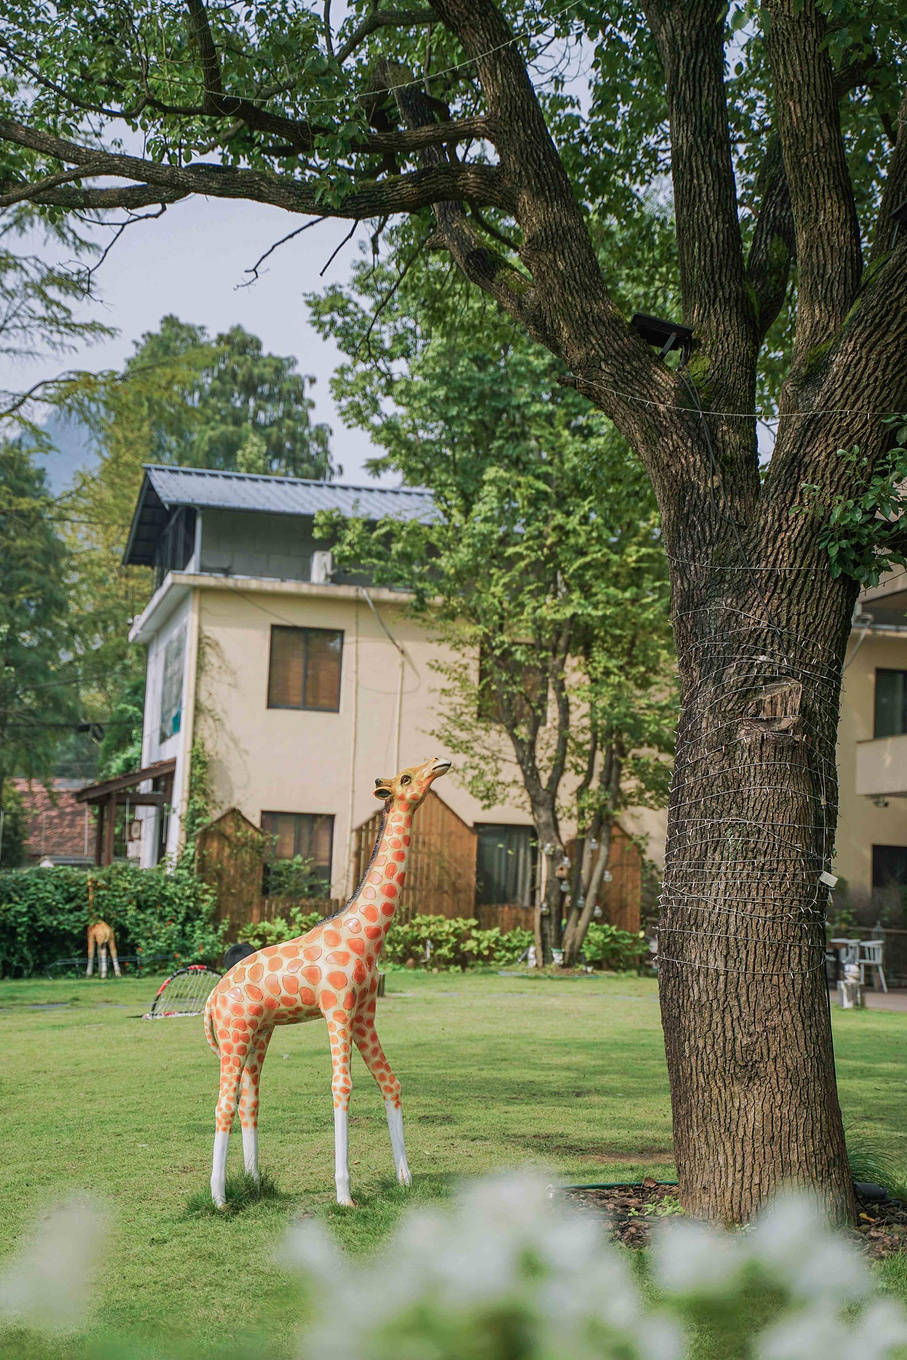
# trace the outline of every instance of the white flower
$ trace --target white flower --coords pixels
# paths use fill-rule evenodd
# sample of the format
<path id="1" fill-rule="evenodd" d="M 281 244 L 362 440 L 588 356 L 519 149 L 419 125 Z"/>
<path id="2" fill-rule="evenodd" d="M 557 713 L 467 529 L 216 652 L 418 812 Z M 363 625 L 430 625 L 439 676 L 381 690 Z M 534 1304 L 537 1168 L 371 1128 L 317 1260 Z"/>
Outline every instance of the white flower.
<path id="1" fill-rule="evenodd" d="M 869 1271 L 855 1248 L 830 1231 L 817 1205 L 805 1195 L 785 1194 L 777 1199 L 761 1217 L 746 1239 L 749 1257 L 795 1294 L 804 1299 L 856 1300 L 872 1294 L 873 1284 Z"/>
<path id="2" fill-rule="evenodd" d="M 99 1266 L 108 1226 L 105 1213 L 88 1198 L 79 1196 L 71 1198 L 48 1211 L 33 1231 L 31 1239 L 0 1275 L 0 1318 L 24 1323 L 40 1330 L 61 1330 L 73 1327 L 85 1315 L 91 1300 L 91 1286 Z"/>
<path id="3" fill-rule="evenodd" d="M 659 1231 L 653 1235 L 652 1255 L 655 1278 L 663 1290 L 670 1294 L 724 1294 L 734 1286 L 743 1264 L 743 1253 L 739 1239 L 694 1221 L 674 1219 L 662 1224 Z"/>
<path id="4" fill-rule="evenodd" d="M 303 1274 L 311 1276 L 315 1282 L 333 1287 L 347 1274 L 347 1261 L 334 1239 L 321 1223 L 311 1218 L 292 1224 L 288 1232 L 280 1256 L 283 1262 Z"/>
<path id="5" fill-rule="evenodd" d="M 907 1314 L 894 1300 L 876 1299 L 853 1319 L 843 1318 L 824 1303 L 784 1316 L 759 1338 L 756 1353 L 758 1360 L 892 1360 L 907 1343 Z"/>

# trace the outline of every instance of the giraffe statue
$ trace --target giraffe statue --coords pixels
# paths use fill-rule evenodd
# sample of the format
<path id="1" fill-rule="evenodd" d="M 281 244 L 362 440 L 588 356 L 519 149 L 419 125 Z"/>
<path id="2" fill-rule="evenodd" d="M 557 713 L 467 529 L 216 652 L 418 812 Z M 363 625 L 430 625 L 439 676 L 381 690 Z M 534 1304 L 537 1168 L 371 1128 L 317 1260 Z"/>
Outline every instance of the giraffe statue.
<path id="1" fill-rule="evenodd" d="M 111 926 L 102 920 L 93 920 L 87 930 L 87 963 L 86 976 L 92 976 L 95 954 L 99 960 L 99 973 L 102 980 L 107 978 L 107 954 L 109 949 L 116 976 L 121 976 L 114 932 Z M 95 879 L 88 878 L 89 916 L 90 922 L 94 915 L 94 901 Z"/>
<path id="2" fill-rule="evenodd" d="M 217 984 L 208 998 L 204 1018 L 206 1038 L 220 1061 L 220 1083 L 210 1189 L 215 1206 L 224 1208 L 228 1143 L 238 1104 L 246 1172 L 258 1179 L 257 1113 L 261 1067 L 275 1026 L 325 1018 L 331 1053 L 335 1140 L 335 1178 L 337 1203 L 351 1207 L 348 1159 L 348 1111 L 351 1088 L 350 1064 L 351 1046 L 354 1041 L 384 1097 L 396 1177 L 402 1185 L 412 1184 L 404 1146 L 400 1085 L 383 1052 L 374 1026 L 378 981 L 377 962 L 399 898 L 410 848 L 412 819 L 435 779 L 450 769 L 450 760 L 434 758 L 393 778 L 376 780 L 375 796 L 384 801 L 385 812 L 373 853 L 359 886 L 341 911 L 321 922 L 305 935 L 258 951 L 236 964 Z"/>

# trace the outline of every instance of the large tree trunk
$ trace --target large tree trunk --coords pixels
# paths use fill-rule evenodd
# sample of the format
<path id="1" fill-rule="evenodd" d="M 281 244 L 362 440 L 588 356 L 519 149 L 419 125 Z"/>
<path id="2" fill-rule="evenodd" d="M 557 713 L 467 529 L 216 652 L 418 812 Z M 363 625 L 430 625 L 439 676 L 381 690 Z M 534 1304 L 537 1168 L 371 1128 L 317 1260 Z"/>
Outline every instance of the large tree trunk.
<path id="1" fill-rule="evenodd" d="M 746 1221 L 774 1191 L 789 1183 L 814 1187 L 835 1219 L 853 1218 L 854 1205 L 837 1096 L 824 962 L 824 922 L 829 890 L 820 877 L 830 866 L 837 810 L 835 747 L 841 664 L 855 592 L 851 583 L 833 582 L 820 554 L 799 558 L 777 523 L 727 569 L 695 568 L 691 544 L 675 569 L 675 618 L 682 700 L 670 810 L 658 953 L 661 1006 L 672 1095 L 675 1153 L 683 1206 L 694 1215 L 731 1222 Z"/>

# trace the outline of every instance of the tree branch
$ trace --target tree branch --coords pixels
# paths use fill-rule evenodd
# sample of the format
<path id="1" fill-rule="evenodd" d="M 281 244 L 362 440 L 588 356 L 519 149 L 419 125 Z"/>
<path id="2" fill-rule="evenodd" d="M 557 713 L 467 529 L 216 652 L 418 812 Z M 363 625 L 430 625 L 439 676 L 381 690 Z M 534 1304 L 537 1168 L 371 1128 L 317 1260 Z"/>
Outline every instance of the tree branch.
<path id="1" fill-rule="evenodd" d="M 572 624 L 568 621 L 562 629 L 551 657 L 548 671 L 554 693 L 557 716 L 557 729 L 554 752 L 551 760 L 546 788 L 550 796 L 555 797 L 565 770 L 569 746 L 570 724 L 570 698 L 565 674 L 572 632 Z"/>
<path id="2" fill-rule="evenodd" d="M 431 9 L 388 11 L 375 10 L 362 21 L 335 54 L 337 62 L 341 64 L 353 54 L 370 34 L 384 27 L 409 27 L 434 24 L 437 20 L 437 14 Z"/>
<path id="3" fill-rule="evenodd" d="M 769 139 L 757 186 L 761 191 L 761 204 L 757 217 L 747 265 L 747 276 L 755 294 L 757 335 L 760 345 L 779 313 L 786 297 L 791 264 L 795 257 L 796 246 L 794 221 L 779 139 L 772 134 Z"/>
<path id="4" fill-rule="evenodd" d="M 325 213 L 324 186 L 262 171 L 203 165 L 171 166 L 137 157 L 90 148 L 10 120 L 0 119 L 0 139 L 79 166 L 92 165 L 94 174 L 136 180 L 143 191 L 137 200 L 134 187 L 104 191 L 52 189 L 35 197 L 36 202 L 60 202 L 51 195 L 68 194 L 66 206 L 97 207 L 135 207 L 196 193 L 216 197 L 246 199 L 281 207 L 290 212 L 318 215 Z M 346 219 L 375 217 L 385 213 L 412 212 L 435 203 L 468 198 L 509 211 L 514 197 L 498 167 L 444 163 L 382 180 L 364 180 L 349 191 L 340 203 L 328 206 L 329 215 Z"/>
<path id="5" fill-rule="evenodd" d="M 205 111 L 210 113 L 217 112 L 216 99 L 224 93 L 219 61 L 208 21 L 206 8 L 202 0 L 186 0 L 192 34 L 198 47 L 203 77 L 203 102 Z"/>
<path id="6" fill-rule="evenodd" d="M 672 374 L 645 346 L 611 302 L 582 213 L 540 107 L 515 36 L 492 0 L 433 0 L 440 20 L 456 35 L 476 69 L 490 117 L 498 131 L 496 142 L 502 172 L 514 189 L 513 214 L 524 236 L 518 255 L 532 278 L 531 290 L 519 273 L 495 256 L 492 268 L 485 262 L 493 254 L 473 229 L 462 222 L 438 224 L 449 239 L 448 246 L 464 274 L 493 295 L 504 278 L 522 297 L 522 305 L 513 297 L 501 303 L 539 340 L 588 385 L 581 389 L 608 415 L 649 464 L 665 455 L 654 436 L 650 410 L 623 398 L 621 392 L 648 393 L 671 403 Z M 476 267 L 471 251 L 481 251 Z"/>
<path id="7" fill-rule="evenodd" d="M 896 223 L 892 216 L 892 212 L 907 201 L 907 92 L 900 103 L 896 141 L 890 158 L 871 249 L 870 261 L 874 263 L 890 251 L 898 240 L 903 240 L 907 234 L 907 226 Z"/>
<path id="8" fill-rule="evenodd" d="M 438 228 L 437 237 L 451 255 L 467 278 L 492 296 L 505 310 L 545 343 L 550 343 L 551 339 L 544 330 L 530 279 L 488 246 L 468 222 L 462 201 L 433 204 Z M 408 68 L 398 63 L 382 61 L 375 66 L 375 80 L 391 89 L 398 114 L 406 126 L 412 129 L 430 126 L 435 116 L 435 104 L 412 79 Z M 429 146 L 420 156 L 425 167 L 439 167 L 444 163 L 441 151 Z"/>
<path id="9" fill-rule="evenodd" d="M 87 164 L 68 171 L 62 171 L 45 177 L 31 184 L 22 184 L 17 188 L 0 194 L 0 209 L 8 207 L 22 201 L 33 200 L 42 193 L 73 180 L 94 175 L 101 169 L 100 165 Z"/>
<path id="10" fill-rule="evenodd" d="M 793 371 L 802 370 L 815 348 L 832 338 L 842 323 L 858 289 L 862 271 L 858 219 L 844 150 L 832 68 L 824 43 L 825 25 L 814 0 L 765 0 L 769 21 L 766 42 L 773 81 L 775 124 L 779 136 L 794 218 L 798 272 L 798 305 Z"/>
<path id="11" fill-rule="evenodd" d="M 760 345 L 784 302 L 791 266 L 796 257 L 795 227 L 780 142 L 777 135 L 770 135 L 758 180 L 761 202 L 755 226 L 747 268 L 747 276 L 755 294 L 757 306 L 757 327 Z M 871 85 L 879 70 L 876 54 L 864 54 L 842 66 L 834 75 L 834 96 L 839 102 L 860 85 Z"/>
<path id="12" fill-rule="evenodd" d="M 728 112 L 724 78 L 724 25 L 727 7 L 721 0 L 694 0 L 680 5 L 667 0 L 649 0 L 644 6 L 664 69 L 671 136 L 671 160 L 681 289 L 684 320 L 702 337 L 710 360 L 710 388 L 720 402 L 746 400 L 750 388 L 749 365 L 739 361 L 753 347 L 754 319 L 746 284 L 728 125 Z"/>

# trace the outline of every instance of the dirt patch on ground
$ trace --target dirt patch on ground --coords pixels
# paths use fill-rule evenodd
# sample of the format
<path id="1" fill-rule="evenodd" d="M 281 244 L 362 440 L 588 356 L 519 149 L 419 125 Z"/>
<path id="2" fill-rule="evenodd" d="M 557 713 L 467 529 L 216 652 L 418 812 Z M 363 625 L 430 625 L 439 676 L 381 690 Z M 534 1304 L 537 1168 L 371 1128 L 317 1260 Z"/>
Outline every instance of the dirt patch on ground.
<path id="1" fill-rule="evenodd" d="M 673 1164 L 674 1152 L 672 1146 L 645 1145 L 630 1152 L 613 1150 L 598 1142 L 582 1143 L 560 1141 L 548 1134 L 535 1133 L 522 1141 L 527 1147 L 542 1143 L 544 1152 L 553 1155 L 576 1156 L 598 1165 L 616 1164 L 641 1167 L 655 1163 Z"/>
<path id="2" fill-rule="evenodd" d="M 630 1184 L 598 1189 L 565 1189 L 562 1193 L 565 1199 L 578 1209 L 611 1218 L 611 1237 L 627 1247 L 646 1247 L 649 1243 L 652 1225 L 680 1210 L 676 1186 L 661 1185 L 650 1178 L 639 1184 Z M 907 1203 L 892 1200 L 881 1204 L 859 1202 L 860 1214 L 858 1227 L 849 1234 L 871 1258 L 879 1259 L 907 1251 Z"/>

